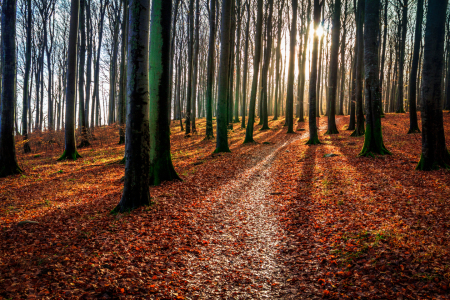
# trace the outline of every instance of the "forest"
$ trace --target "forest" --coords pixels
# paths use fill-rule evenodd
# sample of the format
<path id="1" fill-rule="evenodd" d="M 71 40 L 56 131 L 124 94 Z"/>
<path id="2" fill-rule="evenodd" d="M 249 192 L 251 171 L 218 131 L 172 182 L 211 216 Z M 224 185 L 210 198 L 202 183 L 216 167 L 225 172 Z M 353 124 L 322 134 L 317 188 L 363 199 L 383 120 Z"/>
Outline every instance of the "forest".
<path id="1" fill-rule="evenodd" d="M 448 299 L 450 295 L 450 10 L 447 0 L 1 0 L 0 5 L 0 299 Z"/>

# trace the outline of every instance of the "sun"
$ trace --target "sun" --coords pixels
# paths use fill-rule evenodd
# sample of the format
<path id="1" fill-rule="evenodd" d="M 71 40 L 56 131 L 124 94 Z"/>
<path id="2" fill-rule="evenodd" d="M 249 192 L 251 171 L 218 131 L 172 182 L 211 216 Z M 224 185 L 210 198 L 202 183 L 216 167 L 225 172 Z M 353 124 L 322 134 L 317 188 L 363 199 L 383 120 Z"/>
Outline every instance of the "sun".
<path id="1" fill-rule="evenodd" d="M 317 31 L 316 29 L 316 34 L 319 38 L 323 36 L 324 34 L 324 30 L 322 26 L 320 25 L 319 24 Z"/>

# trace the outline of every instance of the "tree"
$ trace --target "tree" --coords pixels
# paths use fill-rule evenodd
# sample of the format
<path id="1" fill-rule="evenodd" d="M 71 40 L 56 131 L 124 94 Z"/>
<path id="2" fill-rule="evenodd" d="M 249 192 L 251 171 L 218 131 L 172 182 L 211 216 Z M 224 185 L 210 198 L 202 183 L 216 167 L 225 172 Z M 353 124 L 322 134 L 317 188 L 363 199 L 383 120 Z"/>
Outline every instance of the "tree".
<path id="1" fill-rule="evenodd" d="M 1 17 L 1 30 L 2 44 L 1 48 L 2 54 L 2 84 L 0 110 L 0 177 L 5 177 L 10 175 L 19 174 L 22 172 L 18 165 L 16 156 L 14 132 L 14 116 L 16 97 L 16 7 L 16 0 L 4 0 L 2 4 Z"/>
<path id="2" fill-rule="evenodd" d="M 307 143 L 308 144 L 312 145 L 321 144 L 318 138 L 318 134 L 316 120 L 316 91 L 317 79 L 318 75 L 317 68 L 318 48 L 319 38 L 317 34 L 314 34 L 313 38 L 313 42 L 312 57 L 310 78 L 309 95 L 309 129 L 310 137 Z M 318 0 L 314 0 L 314 18 L 314 29 L 316 33 L 319 26 L 321 10 L 321 5 Z"/>
<path id="3" fill-rule="evenodd" d="M 125 154 L 126 158 L 125 169 L 125 180 L 123 192 L 121 200 L 112 212 L 124 212 L 132 210 L 142 206 L 150 205 L 149 181 L 150 157 L 150 137 L 149 114 L 149 18 L 150 0 L 129 0 L 129 20 L 127 62 L 127 117 Z M 153 0 L 152 11 L 152 21 L 155 16 L 162 15 L 163 2 L 165 2 L 164 7 L 172 1 L 157 0 Z"/>
<path id="4" fill-rule="evenodd" d="M 417 12 L 415 32 L 414 43 L 414 48 L 413 57 L 410 75 L 409 86 L 409 98 L 410 120 L 410 127 L 408 133 L 419 133 L 420 131 L 418 124 L 416 102 L 417 75 L 418 68 L 419 62 L 419 58 L 420 46 L 422 38 L 422 32 L 423 10 L 423 0 L 417 0 Z"/>
<path id="5" fill-rule="evenodd" d="M 297 18 L 298 0 L 292 0 L 292 21 L 290 37 L 289 63 L 288 72 L 287 87 L 286 110 L 286 121 L 288 128 L 287 133 L 294 133 L 293 126 L 293 108 L 294 94 L 293 90 L 294 80 L 295 58 L 295 51 L 297 31 Z M 320 11 L 320 5 L 319 8 Z"/>
<path id="6" fill-rule="evenodd" d="M 216 129 L 217 134 L 216 139 L 216 146 L 215 153 L 224 152 L 230 152 L 228 144 L 227 127 L 228 122 L 227 113 L 227 101 L 229 85 L 230 54 L 231 44 L 231 25 L 232 3 L 233 0 L 223 0 L 222 3 L 221 40 L 221 47 L 218 86 L 217 120 Z"/>
<path id="7" fill-rule="evenodd" d="M 327 134 L 338 134 L 335 118 L 336 108 L 336 103 L 338 80 L 337 76 L 338 72 L 338 62 L 339 48 L 340 26 L 340 22 L 341 0 L 335 0 L 334 10 L 333 15 L 333 23 L 331 35 L 332 35 L 329 72 L 329 105 L 330 111 L 326 113 L 328 113 L 328 127 Z"/>
<path id="8" fill-rule="evenodd" d="M 264 52 L 264 58 L 262 72 L 262 114 L 261 119 L 262 117 L 263 122 L 261 130 L 265 130 L 269 129 L 268 120 L 268 74 L 271 55 L 272 45 L 272 26 L 273 4 L 273 0 L 268 0 L 269 11 L 268 16 L 266 28 L 266 48 Z M 296 30 L 293 31 L 296 32 Z"/>
<path id="9" fill-rule="evenodd" d="M 378 44 L 379 20 L 379 14 L 380 0 L 365 0 L 365 10 L 364 53 L 365 73 L 366 127 L 364 145 L 362 150 L 359 156 L 372 156 L 376 154 L 382 155 L 390 153 L 384 145 L 382 136 L 381 119 L 382 103 L 379 82 L 379 67 Z"/>
<path id="10" fill-rule="evenodd" d="M 79 26 L 80 34 L 80 47 L 79 54 L 80 52 L 79 65 L 78 75 L 79 77 L 78 81 L 79 87 L 78 91 L 79 105 L 79 109 L 81 132 L 81 141 L 78 147 L 79 148 L 90 146 L 88 139 L 86 123 L 85 106 L 84 81 L 85 77 L 85 65 L 86 43 L 85 18 L 85 4 L 86 0 L 80 0 L 80 22 Z"/>
<path id="11" fill-rule="evenodd" d="M 278 1 L 278 5 L 277 30 L 277 36 L 276 59 L 276 67 L 275 92 L 274 115 L 274 119 L 272 120 L 278 120 L 279 113 L 278 111 L 279 101 L 278 97 L 279 93 L 281 76 L 280 64 L 281 54 L 281 45 L 282 39 L 281 41 L 282 25 L 282 17 L 284 5 L 285 0 L 280 0 Z M 248 40 L 246 40 L 246 44 L 248 45 Z M 245 72 L 244 75 L 245 77 Z"/>
<path id="12" fill-rule="evenodd" d="M 403 81 L 404 75 L 404 68 L 406 40 L 407 28 L 408 12 L 407 14 L 408 8 L 408 0 L 398 0 L 400 5 L 402 8 L 401 35 L 399 35 L 400 42 L 399 57 L 399 64 L 398 83 L 397 102 L 397 106 L 396 113 L 405 113 L 403 106 L 404 102 L 404 95 L 403 91 L 404 87 L 404 79 Z"/>
<path id="13" fill-rule="evenodd" d="M 236 14 L 237 28 L 236 35 L 237 33 L 236 44 L 236 63 L 235 61 L 236 69 L 236 80 L 235 97 L 234 118 L 233 122 L 235 123 L 239 123 L 240 122 L 239 117 L 239 106 L 240 94 L 241 68 L 240 70 L 241 64 L 240 62 L 241 58 L 240 48 L 241 38 L 241 14 L 242 10 L 241 5 L 241 0 L 236 0 Z"/>
<path id="14" fill-rule="evenodd" d="M 197 112 L 197 108 L 196 104 L 197 100 L 197 96 L 198 68 L 199 46 L 199 40 L 200 18 L 200 9 L 199 0 L 196 0 L 196 7 L 195 30 L 194 36 L 195 44 L 194 42 L 193 64 L 193 68 L 192 91 L 191 106 L 192 112 L 191 116 L 192 128 L 192 132 L 196 134 L 196 126 L 195 121 Z"/>
<path id="15" fill-rule="evenodd" d="M 65 149 L 63 154 L 58 160 L 70 159 L 75 160 L 81 157 L 77 152 L 75 136 L 75 115 L 76 87 L 77 81 L 76 77 L 77 73 L 77 44 L 78 36 L 79 16 L 80 0 L 71 0 L 70 26 L 69 33 L 68 55 L 67 62 L 67 76 L 66 99 L 65 133 Z"/>
<path id="16" fill-rule="evenodd" d="M 262 31 L 263 7 L 263 0 L 257 0 L 257 19 L 256 23 L 255 44 L 255 50 L 253 66 L 253 75 L 251 92 L 250 99 L 249 114 L 244 143 L 249 143 L 254 142 L 253 135 L 255 116 L 256 99 L 257 95 L 258 81 L 259 70 L 261 58 Z"/>
<path id="17" fill-rule="evenodd" d="M 122 34 L 121 57 L 119 86 L 118 105 L 118 114 L 119 136 L 119 144 L 125 144 L 126 105 L 126 66 L 127 48 L 127 44 L 128 4 L 128 0 L 122 0 L 124 8 L 123 10 L 123 14 L 122 29 L 121 27 Z"/>
<path id="18" fill-rule="evenodd" d="M 364 124 L 363 99 L 362 95 L 363 91 L 364 55 L 364 32 L 363 28 L 364 20 L 364 14 L 365 0 L 358 0 L 357 21 L 357 25 L 356 42 L 357 46 L 356 59 L 356 68 L 355 87 L 356 109 L 356 126 L 354 132 L 350 135 L 356 137 L 364 135 L 365 131 Z"/>
<path id="19" fill-rule="evenodd" d="M 193 99 L 192 100 L 193 74 L 193 63 L 194 41 L 194 0 L 189 0 L 188 31 L 188 71 L 187 88 L 186 111 L 186 131 L 185 133 L 187 137 L 191 131 L 190 125 L 191 119 L 191 107 Z"/>
<path id="20" fill-rule="evenodd" d="M 24 141 L 24 153 L 30 153 L 31 149 L 28 140 L 28 120 L 27 116 L 29 108 L 28 106 L 29 100 L 29 82 L 31 70 L 31 51 L 32 29 L 32 11 L 31 0 L 27 0 L 27 17 L 26 40 L 26 62 L 24 80 L 23 93 L 23 97 L 22 128 L 22 133 Z"/>
<path id="21" fill-rule="evenodd" d="M 150 32 L 149 77 L 150 113 L 150 179 L 149 183 L 152 185 L 158 185 L 163 181 L 180 180 L 172 164 L 170 149 L 170 123 L 167 117 L 170 104 L 170 62 L 171 16 L 172 2 L 163 0 L 154 0 L 152 4 L 152 10 Z"/>
<path id="22" fill-rule="evenodd" d="M 242 117 L 241 128 L 245 128 L 246 110 L 247 87 L 248 67 L 248 59 L 249 39 L 250 17 L 250 5 L 249 0 L 246 1 L 247 11 L 247 21 L 246 28 L 245 32 L 246 32 L 245 36 L 244 55 L 243 75 L 242 96 Z"/>
<path id="23" fill-rule="evenodd" d="M 341 45 L 341 78 L 340 96 L 339 105 L 338 115 L 344 115 L 344 107 L 345 87 L 345 78 L 346 72 L 345 61 L 346 39 L 347 30 L 346 29 L 346 23 L 348 14 L 347 11 L 347 0 L 345 0 L 344 5 L 344 17 L 342 27 L 343 31 Z"/>
<path id="24" fill-rule="evenodd" d="M 450 169 L 450 154 L 446 147 L 443 123 L 442 98 L 442 92 L 441 85 L 444 61 L 444 50 L 445 22 L 448 0 L 429 0 L 424 41 L 421 96 L 422 100 L 422 111 L 421 115 L 422 121 L 422 152 L 420 160 L 417 167 L 418 170 L 431 170 L 441 168 L 439 167 Z"/>
<path id="25" fill-rule="evenodd" d="M 214 71 L 215 61 L 214 63 L 215 51 L 215 45 L 216 25 L 215 21 L 216 17 L 216 0 L 210 0 L 209 19 L 210 26 L 209 45 L 208 53 L 207 74 L 206 101 L 206 139 L 213 139 L 213 122 L 212 118 L 213 114 L 212 110 L 213 94 Z"/>

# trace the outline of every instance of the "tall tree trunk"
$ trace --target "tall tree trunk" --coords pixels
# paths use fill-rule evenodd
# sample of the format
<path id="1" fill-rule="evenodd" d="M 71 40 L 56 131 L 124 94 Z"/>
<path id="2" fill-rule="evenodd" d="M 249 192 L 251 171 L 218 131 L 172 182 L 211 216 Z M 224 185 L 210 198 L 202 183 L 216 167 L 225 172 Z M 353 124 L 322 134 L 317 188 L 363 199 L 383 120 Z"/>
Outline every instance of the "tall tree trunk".
<path id="1" fill-rule="evenodd" d="M 408 15 L 407 17 L 408 4 L 408 0 L 398 0 L 402 8 L 401 36 L 399 54 L 400 54 L 399 61 L 398 85 L 397 100 L 397 104 L 396 113 L 405 113 L 404 106 L 404 71 L 405 51 L 406 41 L 407 27 L 407 23 Z"/>
<path id="2" fill-rule="evenodd" d="M 445 22 L 448 0 L 428 0 L 428 7 L 424 44 L 424 55 L 422 79 L 422 87 L 421 94 L 423 106 L 421 115 L 422 119 L 422 155 L 417 167 L 420 170 L 432 170 L 440 167 L 450 169 L 450 155 L 446 147 L 443 122 L 443 114 L 441 104 L 441 86 L 444 55 L 444 50 Z"/>
<path id="3" fill-rule="evenodd" d="M 382 54 L 380 70 L 380 79 L 379 86 L 382 93 L 382 97 L 386 93 L 383 88 L 384 76 L 384 69 L 386 52 L 387 34 L 387 17 L 388 7 L 389 3 L 388 0 L 385 0 L 384 8 L 384 22 L 383 37 Z M 383 110 L 383 106 L 381 106 L 382 110 L 380 115 L 384 116 Z"/>
<path id="4" fill-rule="evenodd" d="M 90 110 L 89 109 L 91 94 L 92 67 L 92 58 L 93 52 L 92 45 L 93 43 L 92 22 L 90 10 L 91 4 L 91 0 L 87 0 L 86 4 L 86 33 L 88 34 L 87 43 L 88 41 L 87 52 L 86 77 L 85 100 L 85 123 L 84 125 L 88 130 L 89 126 L 89 115 Z"/>
<path id="5" fill-rule="evenodd" d="M 174 169 L 171 158 L 170 147 L 170 123 L 167 117 L 168 113 L 170 98 L 170 64 L 171 14 L 172 2 L 164 0 L 152 0 L 152 8 L 150 34 L 149 77 L 150 113 L 150 173 L 149 181 L 150 185 L 158 185 L 164 181 L 178 180 L 180 179 Z"/>
<path id="6" fill-rule="evenodd" d="M 197 100 L 198 94 L 197 90 L 198 84 L 198 64 L 199 48 L 199 44 L 200 12 L 199 0 L 196 0 L 196 7 L 195 30 L 195 36 L 194 38 L 195 40 L 193 58 L 193 75 L 192 86 L 193 84 L 192 91 L 192 98 L 191 102 L 192 108 L 191 120 L 192 124 L 192 132 L 196 134 L 196 126 L 195 121 L 197 114 Z"/>
<path id="7" fill-rule="evenodd" d="M 365 134 L 364 146 L 359 155 L 362 156 L 374 156 L 374 154 L 384 155 L 390 153 L 384 145 L 382 136 L 381 117 L 381 95 L 379 83 L 379 67 L 378 44 L 379 18 L 379 12 L 380 0 L 365 0 L 365 15 L 364 46 L 365 80 L 366 122 L 367 126 Z"/>
<path id="8" fill-rule="evenodd" d="M 310 81 L 309 92 L 309 129 L 310 137 L 307 144 L 313 145 L 320 144 L 318 137 L 318 132 L 316 120 L 316 97 L 318 72 L 317 67 L 318 50 L 319 38 L 317 34 L 314 34 L 313 39 L 313 46 L 311 60 L 312 60 L 311 65 Z M 314 29 L 316 33 L 320 24 L 321 5 L 318 0 L 314 0 Z"/>
<path id="9" fill-rule="evenodd" d="M 126 159 L 125 168 L 125 180 L 122 198 L 120 202 L 112 212 L 126 212 L 142 206 L 150 205 L 149 181 L 150 155 L 149 102 L 149 29 L 150 5 L 149 0 L 129 0 L 129 6 L 128 53 L 127 59 L 128 63 L 127 68 L 127 104 L 128 108 L 127 115 L 126 137 L 125 155 Z M 160 11 L 163 0 L 153 0 L 152 11 L 159 9 Z M 165 3 L 171 5 L 171 1 L 165 1 Z M 167 19 L 170 25 L 170 17 L 165 19 Z M 154 14 L 152 13 L 152 21 Z"/>
<path id="10" fill-rule="evenodd" d="M 16 6 L 16 0 L 4 0 L 2 4 L 1 18 L 2 54 L 1 52 L 2 62 L 2 84 L 0 110 L 0 177 L 5 177 L 11 175 L 18 174 L 22 172 L 18 165 L 16 156 L 14 130 L 14 116 L 16 96 Z"/>
<path id="11" fill-rule="evenodd" d="M 241 57 L 240 53 L 241 33 L 241 0 L 237 0 L 237 9 L 236 11 L 237 15 L 236 20 L 237 18 L 237 30 L 236 35 L 237 33 L 236 44 L 236 60 L 235 64 L 236 68 L 236 81 L 235 94 L 234 119 L 233 123 L 238 123 L 240 122 L 239 117 L 239 112 L 240 92 L 241 70 L 241 62 L 240 64 Z"/>
<path id="12" fill-rule="evenodd" d="M 32 24 L 32 11 L 31 0 L 27 0 L 27 20 L 26 37 L 25 70 L 23 89 L 23 99 L 22 122 L 22 132 L 23 138 L 25 142 L 23 148 L 25 153 L 30 153 L 31 150 L 28 139 L 28 123 L 29 97 L 29 86 L 31 66 L 31 54 Z"/>
<path id="13" fill-rule="evenodd" d="M 119 144 L 125 144 L 125 136 L 126 114 L 126 84 L 127 80 L 126 73 L 127 64 L 126 63 L 127 52 L 127 48 L 128 12 L 128 1 L 123 0 L 123 19 L 121 31 L 122 31 L 121 59 L 120 70 L 119 88 L 118 103 L 118 114 L 119 136 Z"/>
<path id="14" fill-rule="evenodd" d="M 409 83 L 409 99 L 410 121 L 410 127 L 408 133 L 416 133 L 420 132 L 418 124 L 416 104 L 416 95 L 417 75 L 419 60 L 420 45 L 422 38 L 423 7 L 423 0 L 417 0 L 417 12 L 415 32 L 414 49 L 412 64 Z"/>
<path id="15" fill-rule="evenodd" d="M 227 127 L 228 120 L 227 119 L 227 98 L 229 91 L 229 80 L 230 58 L 230 53 L 232 45 L 231 42 L 231 30 L 232 4 L 233 0 L 222 0 L 222 12 L 221 35 L 221 41 L 220 64 L 219 69 L 218 92 L 217 119 L 216 132 L 217 132 L 215 153 L 224 152 L 230 152 L 228 144 Z"/>
<path id="16" fill-rule="evenodd" d="M 210 0 L 209 19 L 210 26 L 209 43 L 208 55 L 207 76 L 206 103 L 206 139 L 212 139 L 214 134 L 213 131 L 213 104 L 212 106 L 213 98 L 213 90 L 215 66 L 214 58 L 215 56 L 215 46 L 216 22 L 215 24 L 216 16 L 216 0 Z"/>
<path id="17" fill-rule="evenodd" d="M 80 144 L 77 148 L 82 148 L 90 145 L 88 140 L 86 124 L 85 119 L 86 119 L 85 112 L 85 97 L 84 93 L 85 67 L 86 40 L 85 21 L 85 0 L 80 0 L 80 18 L 79 23 L 80 39 L 80 51 L 79 49 L 80 56 L 79 60 L 78 81 L 79 86 L 78 90 L 79 106 L 79 110 L 81 133 L 81 140 Z"/>
<path id="18" fill-rule="evenodd" d="M 242 97 L 242 117 L 241 128 L 245 128 L 246 110 L 247 87 L 248 69 L 248 57 L 249 39 L 250 17 L 250 5 L 249 0 L 246 1 L 247 11 L 247 20 L 245 37 L 244 54 L 243 76 Z"/>
<path id="19" fill-rule="evenodd" d="M 98 24 L 98 35 L 99 33 L 98 41 L 97 52 L 95 60 L 94 79 L 94 92 L 95 102 L 93 102 L 93 108 L 92 113 L 95 118 L 95 125 L 99 125 L 101 123 L 98 119 L 100 115 L 100 103 L 99 94 L 100 96 L 99 88 L 100 90 L 99 84 L 100 62 L 101 47 L 102 43 L 103 31 L 104 17 L 108 4 L 108 0 L 100 0 L 100 20 Z M 91 121 L 93 127 L 93 123 L 94 118 L 92 116 Z"/>
<path id="20" fill-rule="evenodd" d="M 256 24 L 255 47 L 255 52 L 253 66 L 253 76 L 251 93 L 250 98 L 249 116 L 248 121 L 244 143 L 254 142 L 253 135 L 254 126 L 255 120 L 255 114 L 256 100 L 258 84 L 258 80 L 259 70 L 261 58 L 262 31 L 263 13 L 263 0 L 257 0 L 257 20 Z"/>
<path id="21" fill-rule="evenodd" d="M 341 0 L 335 0 L 334 6 L 333 19 L 333 25 L 331 35 L 332 40 L 331 44 L 329 80 L 328 84 L 329 86 L 329 112 L 327 109 L 328 119 L 328 127 L 327 134 L 338 134 L 335 118 L 336 108 L 336 101 L 338 81 L 337 74 L 338 76 L 338 62 L 339 48 L 340 24 Z"/>
<path id="22" fill-rule="evenodd" d="M 286 123 L 288 127 L 287 133 L 294 133 L 293 126 L 293 118 L 294 110 L 293 106 L 294 102 L 294 80 L 295 58 L 295 51 L 297 31 L 297 20 L 298 0 L 292 0 L 292 20 L 290 38 L 289 61 L 288 78 L 287 82 L 286 117 Z M 319 13 L 320 11 L 320 5 L 319 7 Z"/>
<path id="23" fill-rule="evenodd" d="M 196 100 L 192 99 L 193 77 L 193 63 L 194 41 L 194 0 L 189 0 L 188 23 L 188 77 L 187 81 L 188 85 L 187 87 L 186 114 L 186 131 L 185 133 L 187 137 L 191 132 L 191 109 L 192 101 Z"/>
<path id="24" fill-rule="evenodd" d="M 356 88 L 355 92 L 356 96 L 356 126 L 355 131 L 350 135 L 355 137 L 364 135 L 365 131 L 364 121 L 363 102 L 363 84 L 364 62 L 364 36 L 363 32 L 365 0 L 358 0 L 358 7 L 357 32 L 356 41 L 357 45 L 356 66 Z"/>
<path id="25" fill-rule="evenodd" d="M 344 115 L 344 109 L 345 87 L 345 78 L 346 72 L 345 61 L 346 39 L 347 29 L 346 31 L 347 11 L 347 0 L 345 0 L 344 5 L 344 14 L 343 25 L 342 27 L 343 31 L 341 45 L 341 76 L 340 81 L 341 79 L 340 95 L 338 115 Z"/>
<path id="26" fill-rule="evenodd" d="M 299 83 L 299 93 L 298 97 L 299 97 L 298 105 L 300 106 L 299 111 L 299 122 L 304 122 L 304 99 L 305 91 L 306 69 L 306 63 L 307 51 L 309 43 L 309 36 L 311 20 L 310 16 L 311 14 L 311 0 L 308 0 L 307 13 L 307 23 L 304 41 L 303 46 L 302 60 L 300 72 L 301 74 L 301 79 Z"/>
<path id="27" fill-rule="evenodd" d="M 109 104 L 108 121 L 108 125 L 112 125 L 115 121 L 115 117 L 116 107 L 115 108 L 116 100 L 116 94 L 117 72 L 117 67 L 118 47 L 119 43 L 118 39 L 119 33 L 119 23 L 120 17 L 121 3 L 118 9 L 116 5 L 114 10 L 112 10 L 115 15 L 114 17 L 115 23 L 113 33 L 113 43 L 112 48 L 113 46 L 112 52 L 110 72 L 110 83 Z"/>
<path id="28" fill-rule="evenodd" d="M 58 160 L 70 159 L 75 160 L 81 156 L 78 153 L 76 148 L 75 131 L 75 118 L 76 114 L 75 112 L 76 90 L 77 81 L 76 77 L 77 73 L 77 47 L 79 20 L 80 0 L 71 0 L 70 25 L 67 64 L 67 77 L 66 100 L 65 132 L 65 149 L 63 154 Z"/>
<path id="29" fill-rule="evenodd" d="M 268 74 L 270 62 L 272 46 L 272 27 L 273 5 L 273 0 L 268 0 L 268 6 L 269 11 L 266 28 L 266 49 L 264 52 L 264 59 L 262 71 L 262 97 L 262 116 L 261 116 L 263 123 L 261 130 L 265 130 L 270 129 L 268 123 Z M 296 28 L 295 26 L 294 32 L 296 32 Z"/>

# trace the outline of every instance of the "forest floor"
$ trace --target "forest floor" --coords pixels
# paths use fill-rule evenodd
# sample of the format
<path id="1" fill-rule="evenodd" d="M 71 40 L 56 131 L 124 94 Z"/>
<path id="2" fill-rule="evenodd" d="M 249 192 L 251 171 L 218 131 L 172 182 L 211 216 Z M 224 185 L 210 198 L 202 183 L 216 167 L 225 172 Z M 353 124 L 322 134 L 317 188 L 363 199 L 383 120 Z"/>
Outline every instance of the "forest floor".
<path id="1" fill-rule="evenodd" d="M 21 141 L 17 142 L 19 164 L 25 170 L 23 174 L 0 180 L 0 299 L 322 299 L 450 299 L 450 172 L 445 170 L 426 172 L 414 171 L 421 152 L 421 134 L 408 135 L 409 114 L 387 114 L 383 121 L 384 142 L 393 155 L 373 158 L 358 158 L 365 137 L 354 138 L 345 129 L 349 117 L 337 117 L 339 135 L 325 136 L 326 118 L 320 118 L 320 145 L 307 147 L 308 123 L 300 123 L 296 134 L 285 134 L 284 120 L 270 122 L 271 130 L 259 131 L 260 125 L 255 128 L 255 144 L 242 144 L 246 132 L 237 123 L 229 138 L 231 153 L 213 154 L 215 140 L 204 140 L 205 119 L 197 120 L 197 133 L 188 138 L 179 130 L 179 121 L 172 124 L 172 160 L 183 182 L 168 182 L 150 189 L 153 205 L 129 213 L 114 215 L 109 213 L 120 200 L 123 184 L 124 166 L 118 163 L 124 154 L 124 147 L 118 144 L 117 127 L 96 128 L 93 146 L 78 151 L 84 157 L 76 161 L 56 162 L 63 151 L 63 132 L 31 134 L 32 154 L 23 154 Z M 444 113 L 447 147 L 450 148 L 450 113 Z"/>

